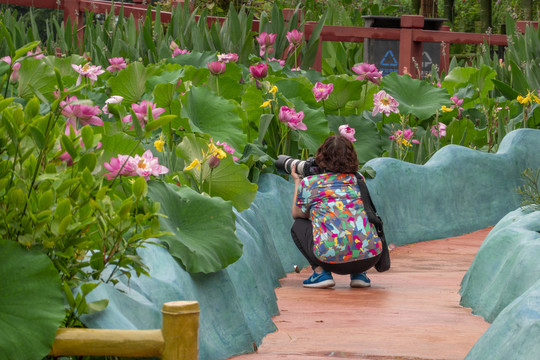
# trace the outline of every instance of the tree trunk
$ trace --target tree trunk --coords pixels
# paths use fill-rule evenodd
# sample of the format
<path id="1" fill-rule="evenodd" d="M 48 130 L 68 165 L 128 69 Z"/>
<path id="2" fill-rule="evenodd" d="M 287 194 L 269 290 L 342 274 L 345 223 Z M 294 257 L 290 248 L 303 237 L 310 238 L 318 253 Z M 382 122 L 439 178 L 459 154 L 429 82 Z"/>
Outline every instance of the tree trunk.
<path id="1" fill-rule="evenodd" d="M 444 15 L 448 20 L 451 25 L 453 25 L 454 21 L 454 0 L 444 0 Z"/>
<path id="2" fill-rule="evenodd" d="M 438 17 L 437 10 L 437 0 L 421 0 L 421 14 L 425 17 L 433 18 L 437 18 Z"/>
<path id="3" fill-rule="evenodd" d="M 480 0 L 480 16 L 481 28 L 481 32 L 486 32 L 492 25 L 492 15 L 491 0 Z"/>
<path id="4" fill-rule="evenodd" d="M 533 20 L 532 16 L 533 0 L 521 0 L 521 5 L 523 20 Z"/>

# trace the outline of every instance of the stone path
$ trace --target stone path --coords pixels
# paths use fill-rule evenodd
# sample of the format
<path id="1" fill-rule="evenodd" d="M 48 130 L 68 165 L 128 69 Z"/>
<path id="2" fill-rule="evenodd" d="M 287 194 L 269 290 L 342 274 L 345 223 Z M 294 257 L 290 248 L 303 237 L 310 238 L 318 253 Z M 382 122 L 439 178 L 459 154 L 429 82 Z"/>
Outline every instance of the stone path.
<path id="1" fill-rule="evenodd" d="M 444 360 L 463 360 L 473 345 L 490 325 L 481 318 L 471 314 L 470 309 L 462 308 L 459 304 L 460 283 L 482 242 L 491 229 L 485 229 L 473 233 L 457 237 L 418 243 L 395 248 L 391 253 L 392 267 L 388 272 L 378 273 L 373 269 L 367 272 L 372 281 L 372 287 L 365 289 L 350 289 L 348 276 L 335 275 L 336 287 L 329 289 L 307 289 L 302 287 L 302 281 L 312 273 L 309 268 L 303 269 L 300 274 L 290 274 L 281 281 L 282 288 L 276 289 L 280 314 L 273 319 L 279 330 L 266 336 L 256 353 L 233 357 L 237 360 L 302 359 L 312 360 L 333 357 L 345 359 L 384 360 L 414 360 L 435 359 Z"/>

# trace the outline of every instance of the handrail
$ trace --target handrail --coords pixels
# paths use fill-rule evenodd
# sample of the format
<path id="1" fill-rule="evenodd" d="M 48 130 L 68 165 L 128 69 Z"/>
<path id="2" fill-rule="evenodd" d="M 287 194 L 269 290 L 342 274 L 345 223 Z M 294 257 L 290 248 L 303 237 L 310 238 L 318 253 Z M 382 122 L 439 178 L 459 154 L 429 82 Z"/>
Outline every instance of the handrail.
<path id="1" fill-rule="evenodd" d="M 160 357 L 164 360 L 198 360 L 198 333 L 200 309 L 197 301 L 176 301 L 163 304 L 162 311 L 162 329 L 152 330 L 127 330 L 105 329 L 67 328 L 58 329 L 55 341 L 49 354 L 53 356 L 112 356 L 135 357 Z"/>

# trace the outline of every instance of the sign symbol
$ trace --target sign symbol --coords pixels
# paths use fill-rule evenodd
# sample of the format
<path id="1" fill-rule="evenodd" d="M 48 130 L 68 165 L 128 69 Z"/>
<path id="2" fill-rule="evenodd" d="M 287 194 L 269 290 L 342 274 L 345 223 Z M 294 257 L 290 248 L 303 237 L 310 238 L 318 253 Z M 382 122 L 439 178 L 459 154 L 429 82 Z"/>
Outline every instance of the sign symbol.
<path id="1" fill-rule="evenodd" d="M 433 63 L 432 59 L 428 52 L 424 51 L 423 52 L 422 56 L 423 60 L 422 65 L 423 68 L 427 67 L 431 68 L 431 67 Z"/>
<path id="2" fill-rule="evenodd" d="M 398 63 L 392 51 L 390 50 L 388 50 L 385 54 L 383 58 L 380 63 L 381 65 L 386 66 L 397 66 L 398 64 Z"/>

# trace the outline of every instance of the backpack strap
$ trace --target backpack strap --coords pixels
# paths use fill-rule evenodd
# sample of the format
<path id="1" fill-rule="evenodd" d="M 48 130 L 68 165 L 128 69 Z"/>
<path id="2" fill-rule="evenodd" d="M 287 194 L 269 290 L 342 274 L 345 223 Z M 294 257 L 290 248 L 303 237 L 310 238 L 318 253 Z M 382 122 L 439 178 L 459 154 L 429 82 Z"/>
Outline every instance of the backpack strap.
<path id="1" fill-rule="evenodd" d="M 354 173 L 357 179 L 357 183 L 359 187 L 362 200 L 364 204 L 364 208 L 368 217 L 370 223 L 374 224 L 378 232 L 382 232 L 383 226 L 381 219 L 377 213 L 374 205 L 371 199 L 367 186 L 363 177 L 358 173 Z"/>

